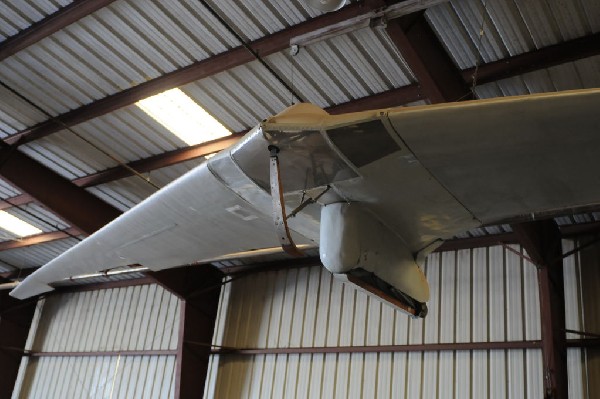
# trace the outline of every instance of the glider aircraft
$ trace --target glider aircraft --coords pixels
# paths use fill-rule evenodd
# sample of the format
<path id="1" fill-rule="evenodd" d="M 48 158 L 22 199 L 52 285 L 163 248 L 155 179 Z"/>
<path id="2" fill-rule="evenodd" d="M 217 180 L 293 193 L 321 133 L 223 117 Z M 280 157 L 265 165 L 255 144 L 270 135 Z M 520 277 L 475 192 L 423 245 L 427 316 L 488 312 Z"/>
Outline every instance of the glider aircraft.
<path id="1" fill-rule="evenodd" d="M 561 214 L 577 208 L 600 203 L 600 89 L 592 89 L 413 107 L 402 107 L 336 115 L 331 115 L 313 104 L 299 103 L 260 123 L 235 144 L 162 189 L 30 275 L 11 292 L 12 296 L 23 299 L 52 290 L 52 283 L 68 277 L 136 263 L 156 270 L 227 256 L 247 256 L 259 249 L 278 247 L 294 255 L 303 246 L 318 246 L 322 263 L 330 272 L 390 302 L 412 315 L 424 317 L 430 289 L 421 268 L 425 258 L 445 240 L 469 229 L 518 217 L 532 218 L 540 214 Z"/>

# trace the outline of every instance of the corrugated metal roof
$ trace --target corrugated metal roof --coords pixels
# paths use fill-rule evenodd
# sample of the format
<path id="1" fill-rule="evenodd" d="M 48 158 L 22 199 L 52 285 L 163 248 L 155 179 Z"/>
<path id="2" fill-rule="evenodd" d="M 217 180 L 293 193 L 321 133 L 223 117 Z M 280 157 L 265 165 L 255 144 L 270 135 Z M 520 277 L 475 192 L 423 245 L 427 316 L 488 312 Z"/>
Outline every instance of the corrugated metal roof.
<path id="1" fill-rule="evenodd" d="M 0 198 L 5 199 L 9 199 L 9 198 L 17 196 L 21 194 L 20 190 L 4 180 L 5 179 L 0 179 Z"/>
<path id="2" fill-rule="evenodd" d="M 475 90 L 478 98 L 488 98 L 517 95 L 525 95 L 535 93 L 588 88 L 596 87 L 600 87 L 600 56 L 596 56 L 572 62 L 571 62 L 545 69 L 498 81 L 477 86 Z"/>
<path id="3" fill-rule="evenodd" d="M 239 45 L 238 41 L 209 14 L 198 1 L 186 0 L 166 7 L 163 2 L 152 0 L 120 0 L 0 63 L 0 78 L 55 114 L 133 86 L 173 70 Z M 538 48 L 597 31 L 600 26 L 600 6 L 595 0 L 576 0 L 565 4 L 540 0 L 526 1 L 454 1 L 429 9 L 425 14 L 461 68 L 471 67 L 480 58 L 486 62 Z M 265 61 L 305 99 L 325 107 L 414 83 L 415 78 L 385 32 L 377 28 L 364 28 L 351 33 L 327 39 L 304 47 L 293 58 L 287 50 L 266 57 Z M 255 61 L 184 86 L 186 92 L 233 131 L 245 131 L 264 118 L 280 111 L 292 102 L 291 94 L 259 62 Z M 134 106 L 129 106 L 73 127 L 78 134 L 124 162 L 129 162 L 183 147 L 184 143 Z M 277 3 L 254 0 L 240 3 L 213 1 L 209 2 L 247 41 L 280 30 L 320 14 L 297 0 Z M 115 166 L 117 162 L 69 132 L 62 131 L 20 147 L 22 151 L 69 179 L 81 177 Z M 485 98 L 497 96 L 600 86 L 600 56 L 477 87 L 478 97 Z M 126 210 L 151 194 L 155 189 L 134 176 L 88 189 L 122 210 Z M 2 90 L 0 110 L 0 136 L 10 134 L 44 120 L 46 116 Z M 149 173 L 152 179 L 163 186 L 200 161 L 191 161 L 189 165 Z M 56 9 L 59 3 L 37 0 L 24 5 L 13 1 L 4 7 L 38 8 L 27 19 Z M 464 233 L 461 237 L 510 232 L 509 226 L 489 226 Z M 580 223 L 598 218 L 596 214 L 560 218 L 559 223 Z M 19 191 L 0 182 L 0 197 L 18 195 Z M 478 52 L 482 16 L 485 17 L 484 35 Z"/>
<path id="4" fill-rule="evenodd" d="M 117 166 L 119 162 L 126 163 L 188 146 L 182 140 L 146 114 L 135 105 L 127 107 L 93 119 L 72 128 L 75 133 L 65 130 L 24 145 L 19 148 L 28 155 L 54 170 L 66 178 L 73 179 L 95 173 L 102 170 Z"/>
<path id="5" fill-rule="evenodd" d="M 7 212 L 32 225 L 40 229 L 44 232 L 49 232 L 66 229 L 70 227 L 69 224 L 45 208 L 35 203 L 32 203 L 10 208 L 7 211 Z"/>
<path id="6" fill-rule="evenodd" d="M 229 33 L 196 1 L 180 1 L 165 7 L 163 3 L 149 0 L 126 1 L 120 0 L 76 22 L 5 60 L 0 63 L 0 79 L 19 92 L 26 93 L 28 98 L 52 114 L 59 114 L 154 78 L 238 45 Z"/>
<path id="7" fill-rule="evenodd" d="M 481 62 L 487 63 L 600 31 L 600 8 L 596 0 L 578 0 L 563 2 L 549 2 L 542 0 L 519 1 L 515 0 L 469 1 L 454 0 L 431 8 L 425 14 L 460 69 L 470 68 Z M 479 34 L 483 25 L 483 37 Z"/>
<path id="8" fill-rule="evenodd" d="M 363 28 L 352 33 L 335 37 L 303 47 L 296 56 L 292 56 L 286 51 L 275 54 L 267 58 L 279 75 L 285 77 L 289 85 L 296 88 L 305 101 L 311 102 L 322 107 L 327 107 L 399 87 L 408 85 L 414 81 L 414 77 L 401 56 L 385 32 L 378 28 Z"/>
<path id="9" fill-rule="evenodd" d="M 9 272 L 15 270 L 16 268 L 11 265 L 7 264 L 0 260 L 0 272 Z"/>
<path id="10" fill-rule="evenodd" d="M 245 41 L 254 40 L 269 34 L 299 23 L 320 14 L 320 12 L 297 0 L 281 2 L 267 2 L 260 0 L 250 0 L 242 2 L 228 2 L 209 0 L 206 2 L 224 18 L 227 23 L 235 29 Z"/>
<path id="11" fill-rule="evenodd" d="M 54 258 L 79 242 L 79 239 L 73 238 L 68 238 L 27 247 L 0 251 L 0 262 L 5 262 L 20 269 L 23 268 L 39 267 L 47 263 Z"/>
<path id="12" fill-rule="evenodd" d="M 379 29 L 364 28 L 352 33 L 309 45 L 293 58 L 286 50 L 265 59 L 278 74 L 306 100 L 324 107 L 330 106 L 410 84 L 415 81 L 412 74 L 386 34 Z M 116 166 L 116 162 L 93 147 L 88 141 L 124 162 L 128 162 L 185 146 L 181 140 L 133 105 L 75 126 L 73 130 L 83 137 L 85 142 L 72 133 L 64 131 L 22 146 L 24 152 L 66 177 L 71 179 L 84 176 L 112 166 Z M 260 120 L 277 113 L 292 104 L 292 96 L 263 65 L 256 61 L 184 86 L 184 91 L 233 132 L 244 131 L 256 125 Z"/>
<path id="13" fill-rule="evenodd" d="M 0 138 L 6 137 L 24 129 L 29 126 L 33 125 L 46 119 L 46 115 L 36 109 L 30 104 L 24 101 L 5 87 L 0 86 Z"/>
<path id="14" fill-rule="evenodd" d="M 87 190 L 122 211 L 126 211 L 156 191 L 156 188 L 144 180 L 137 176 L 130 177 L 88 188 Z M 186 162 L 155 170 L 148 174 L 146 174 L 154 184 L 163 187 L 175 179 L 199 165 L 203 162 L 204 158 L 198 158 Z"/>
<path id="15" fill-rule="evenodd" d="M 16 34 L 20 31 L 27 28 L 34 23 L 57 11 L 61 7 L 72 2 L 68 0 L 57 0 L 53 1 L 47 0 L 30 0 L 26 1 L 16 0 L 5 0 L 0 3 L 0 43 L 7 38 Z"/>

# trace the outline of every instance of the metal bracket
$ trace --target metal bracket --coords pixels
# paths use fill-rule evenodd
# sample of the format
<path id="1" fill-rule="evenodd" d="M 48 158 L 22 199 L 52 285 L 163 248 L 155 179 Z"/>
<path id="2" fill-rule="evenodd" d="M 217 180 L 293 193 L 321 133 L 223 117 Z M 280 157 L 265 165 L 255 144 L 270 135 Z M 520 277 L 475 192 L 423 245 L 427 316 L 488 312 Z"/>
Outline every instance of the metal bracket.
<path id="1" fill-rule="evenodd" d="M 302 200 L 301 204 L 297 207 L 288 215 L 287 216 L 288 219 L 294 217 L 308 205 L 316 203 L 323 195 L 329 191 L 330 187 L 328 184 L 325 189 L 319 194 L 314 198 L 309 197 L 308 199 L 304 200 Z M 304 199 L 304 194 L 303 197 Z"/>
<path id="2" fill-rule="evenodd" d="M 269 145 L 270 157 L 270 182 L 273 210 L 273 218 L 281 246 L 284 251 L 290 255 L 295 256 L 302 256 L 304 255 L 296 246 L 292 239 L 287 223 L 287 219 L 283 194 L 278 156 L 279 148 L 273 145 Z"/>

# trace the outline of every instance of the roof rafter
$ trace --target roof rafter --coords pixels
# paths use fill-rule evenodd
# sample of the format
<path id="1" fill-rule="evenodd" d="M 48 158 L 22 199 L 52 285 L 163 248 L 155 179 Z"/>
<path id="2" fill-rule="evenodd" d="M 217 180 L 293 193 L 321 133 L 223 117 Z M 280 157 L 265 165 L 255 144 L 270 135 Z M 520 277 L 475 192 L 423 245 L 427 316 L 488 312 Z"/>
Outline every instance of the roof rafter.
<path id="1" fill-rule="evenodd" d="M 254 55 L 241 45 L 237 47 L 175 71 L 93 102 L 26 129 L 5 139 L 6 143 L 13 144 L 20 140 L 18 144 L 23 144 L 59 131 L 68 126 L 73 126 L 132 104 L 149 96 L 202 79 L 247 63 L 255 59 Z M 263 58 L 288 48 L 291 38 L 370 12 L 376 5 L 370 1 L 351 4 L 335 12 L 327 13 L 254 41 L 247 45 Z"/>
<path id="2" fill-rule="evenodd" d="M 73 23 L 98 10 L 106 6 L 116 0 L 76 0 L 43 19 L 33 24 L 29 27 L 10 37 L 0 44 L 0 61 L 5 59 L 30 46 Z"/>
<path id="3" fill-rule="evenodd" d="M 117 209 L 38 162 L 17 150 L 8 146 L 0 150 L 0 176 L 31 196 L 84 233 L 91 234 L 121 214 Z"/>
<path id="4" fill-rule="evenodd" d="M 434 103 L 450 102 L 469 98 L 470 91 L 461 78 L 460 72 L 456 67 L 425 18 L 424 11 L 387 22 L 386 31 L 400 52 L 417 79 L 425 95 Z"/>
<path id="5" fill-rule="evenodd" d="M 236 143 L 247 131 L 236 133 L 230 136 L 204 143 L 167 152 L 132 162 L 128 164 L 133 170 L 142 173 L 198 158 L 220 151 Z M 422 99 L 422 94 L 417 85 L 409 85 L 336 105 L 325 109 L 332 114 L 337 114 L 349 112 L 357 112 L 366 110 L 399 106 Z M 122 178 L 132 176 L 132 171 L 121 166 L 117 166 L 100 172 L 76 179 L 72 181 L 79 186 L 88 187 L 113 181 Z"/>
<path id="6" fill-rule="evenodd" d="M 566 63 L 588 58 L 600 54 L 600 33 L 596 33 L 590 35 L 571 40 L 551 46 L 481 65 L 477 71 L 477 84 L 483 84 L 520 75 L 525 73 L 548 68 Z M 464 81 L 468 83 L 472 81 L 475 72 L 475 68 L 470 68 L 462 71 L 461 74 Z"/>
<path id="7" fill-rule="evenodd" d="M 15 240 L 0 242 L 0 251 L 26 247 L 36 245 L 70 237 L 79 235 L 82 233 L 76 228 L 70 228 L 65 230 L 43 233 L 27 237 L 17 240 Z"/>

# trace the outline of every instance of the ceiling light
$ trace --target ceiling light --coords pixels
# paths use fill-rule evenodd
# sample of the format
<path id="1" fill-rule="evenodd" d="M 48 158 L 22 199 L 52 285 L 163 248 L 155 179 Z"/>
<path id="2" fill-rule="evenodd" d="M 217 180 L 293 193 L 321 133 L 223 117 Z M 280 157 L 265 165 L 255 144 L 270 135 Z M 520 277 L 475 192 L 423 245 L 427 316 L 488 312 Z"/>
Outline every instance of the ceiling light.
<path id="1" fill-rule="evenodd" d="M 0 211 L 0 228 L 10 232 L 20 237 L 23 237 L 42 233 L 42 230 L 16 217 L 11 214 L 4 211 Z"/>
<path id="2" fill-rule="evenodd" d="M 189 145 L 193 145 L 227 136 L 232 134 L 225 127 L 196 103 L 180 89 L 172 89 L 147 98 L 136 103 L 138 107 Z"/>

